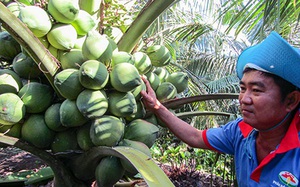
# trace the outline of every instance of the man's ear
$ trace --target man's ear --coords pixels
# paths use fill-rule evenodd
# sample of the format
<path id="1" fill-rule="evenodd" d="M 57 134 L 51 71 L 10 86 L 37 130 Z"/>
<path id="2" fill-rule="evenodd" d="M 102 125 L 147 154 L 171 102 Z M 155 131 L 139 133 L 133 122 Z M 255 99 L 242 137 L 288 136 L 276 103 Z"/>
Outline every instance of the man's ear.
<path id="1" fill-rule="evenodd" d="M 286 110 L 289 112 L 293 111 L 299 104 L 300 102 L 300 91 L 296 90 L 298 91 L 294 91 L 288 94 L 288 96 L 286 98 L 286 103 L 287 105 Z"/>

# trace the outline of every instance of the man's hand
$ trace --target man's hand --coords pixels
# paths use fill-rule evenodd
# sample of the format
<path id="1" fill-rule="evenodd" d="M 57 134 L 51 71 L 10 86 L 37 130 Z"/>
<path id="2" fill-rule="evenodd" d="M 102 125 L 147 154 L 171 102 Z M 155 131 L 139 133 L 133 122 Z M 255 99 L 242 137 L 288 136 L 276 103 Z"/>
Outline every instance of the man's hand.
<path id="1" fill-rule="evenodd" d="M 156 110 L 158 110 L 161 105 L 161 103 L 157 100 L 155 92 L 152 88 L 149 82 L 145 76 L 141 76 L 141 77 L 144 82 L 146 86 L 146 91 L 143 90 L 141 91 L 142 101 L 145 107 L 149 110 L 153 112 Z"/>

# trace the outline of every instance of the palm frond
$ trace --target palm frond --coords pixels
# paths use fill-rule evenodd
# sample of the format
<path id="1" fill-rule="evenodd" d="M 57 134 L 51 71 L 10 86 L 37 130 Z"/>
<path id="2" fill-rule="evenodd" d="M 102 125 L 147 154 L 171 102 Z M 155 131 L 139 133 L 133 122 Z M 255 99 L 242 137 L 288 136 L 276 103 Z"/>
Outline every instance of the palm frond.
<path id="1" fill-rule="evenodd" d="M 178 64 L 180 64 L 194 73 L 196 76 L 206 80 L 206 82 L 209 82 L 231 74 L 235 74 L 235 65 L 236 57 L 217 57 L 211 54 L 201 53 L 197 53 L 182 59 L 178 60 Z"/>
<path id="2" fill-rule="evenodd" d="M 198 38 L 209 32 L 213 31 L 213 28 L 209 25 L 198 23 L 194 23 L 192 24 L 188 24 L 180 25 L 175 28 L 174 28 L 169 32 L 169 36 L 173 35 L 175 41 L 189 41 L 190 45 L 194 44 L 197 40 L 198 42 Z"/>
<path id="3" fill-rule="evenodd" d="M 224 77 L 214 81 L 212 81 L 207 84 L 209 94 L 210 93 L 239 93 L 239 78 L 235 75 L 231 75 Z"/>
<path id="4" fill-rule="evenodd" d="M 246 33 L 253 38 L 253 41 L 257 40 L 261 41 L 270 31 L 275 30 L 280 33 L 285 37 L 288 34 L 294 33 L 299 30 L 298 26 L 299 22 L 300 6 L 300 1 L 283 0 L 281 1 L 268 0 L 262 1 L 247 1 L 247 3 L 244 3 L 238 0 L 233 1 L 227 1 L 223 4 L 223 8 L 218 18 L 221 19 L 224 17 L 224 22 L 228 24 L 226 31 L 226 33 L 231 33 L 229 32 L 234 31 L 236 36 L 242 33 Z"/>

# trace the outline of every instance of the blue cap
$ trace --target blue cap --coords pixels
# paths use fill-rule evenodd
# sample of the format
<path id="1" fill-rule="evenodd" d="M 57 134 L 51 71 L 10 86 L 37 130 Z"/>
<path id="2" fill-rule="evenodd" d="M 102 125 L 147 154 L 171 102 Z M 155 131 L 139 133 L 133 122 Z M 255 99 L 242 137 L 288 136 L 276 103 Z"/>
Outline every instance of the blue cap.
<path id="1" fill-rule="evenodd" d="M 292 46 L 276 32 L 272 31 L 271 33 L 265 40 L 258 44 L 248 48 L 243 51 L 238 58 L 236 67 L 237 75 L 241 79 L 243 75 L 243 71 L 246 67 L 250 67 L 258 70 L 274 74 L 288 81 L 296 86 L 300 89 L 300 50 Z"/>

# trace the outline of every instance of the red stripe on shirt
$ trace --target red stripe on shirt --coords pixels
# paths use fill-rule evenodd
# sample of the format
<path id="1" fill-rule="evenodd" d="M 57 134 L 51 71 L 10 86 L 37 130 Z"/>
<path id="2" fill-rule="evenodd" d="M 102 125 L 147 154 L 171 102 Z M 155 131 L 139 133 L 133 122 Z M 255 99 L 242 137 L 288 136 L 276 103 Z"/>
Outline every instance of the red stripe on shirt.
<path id="1" fill-rule="evenodd" d="M 208 129 L 202 131 L 202 137 L 205 144 L 208 148 L 209 149 L 214 151 L 221 152 L 219 151 L 210 145 L 210 144 L 207 137 L 207 132 L 206 134 L 207 130 Z"/>

